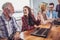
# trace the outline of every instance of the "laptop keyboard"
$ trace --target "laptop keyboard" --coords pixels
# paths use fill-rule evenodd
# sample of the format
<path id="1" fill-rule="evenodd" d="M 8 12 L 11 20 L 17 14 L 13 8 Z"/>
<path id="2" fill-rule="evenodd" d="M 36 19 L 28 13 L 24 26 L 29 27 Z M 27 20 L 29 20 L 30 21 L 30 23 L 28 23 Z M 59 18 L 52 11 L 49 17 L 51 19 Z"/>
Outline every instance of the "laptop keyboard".
<path id="1" fill-rule="evenodd" d="M 47 35 L 49 31 L 49 30 L 48 28 L 44 34 L 45 35 Z"/>
<path id="2" fill-rule="evenodd" d="M 41 28 L 36 34 L 42 34 L 45 30 L 45 28 Z"/>
<path id="3" fill-rule="evenodd" d="M 49 29 L 43 28 L 42 28 L 36 33 L 36 34 L 40 35 L 38 34 L 43 35 L 47 35 L 49 31 Z"/>
<path id="4" fill-rule="evenodd" d="M 47 37 L 50 30 L 51 29 L 44 28 L 40 28 L 42 29 L 35 30 L 31 35 L 42 37 L 46 38 Z"/>

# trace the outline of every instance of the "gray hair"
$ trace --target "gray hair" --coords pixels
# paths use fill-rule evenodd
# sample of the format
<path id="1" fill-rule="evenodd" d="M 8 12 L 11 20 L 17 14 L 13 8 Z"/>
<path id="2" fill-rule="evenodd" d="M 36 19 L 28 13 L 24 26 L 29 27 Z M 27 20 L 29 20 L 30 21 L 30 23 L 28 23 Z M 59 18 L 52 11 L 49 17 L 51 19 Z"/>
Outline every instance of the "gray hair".
<path id="1" fill-rule="evenodd" d="M 13 4 L 9 2 L 5 2 L 7 3 L 3 4 L 2 9 L 7 8 L 8 8 L 8 5 L 12 5 Z"/>

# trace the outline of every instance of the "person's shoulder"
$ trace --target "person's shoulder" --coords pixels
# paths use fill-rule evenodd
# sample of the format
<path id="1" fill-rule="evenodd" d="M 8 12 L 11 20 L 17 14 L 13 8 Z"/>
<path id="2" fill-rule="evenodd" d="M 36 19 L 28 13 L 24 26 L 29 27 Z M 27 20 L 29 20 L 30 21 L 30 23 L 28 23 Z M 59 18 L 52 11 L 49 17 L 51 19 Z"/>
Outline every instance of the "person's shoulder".
<path id="1" fill-rule="evenodd" d="M 45 11 L 48 12 L 49 12 L 49 10 Z"/>
<path id="2" fill-rule="evenodd" d="M 49 14 L 49 10 L 48 11 L 47 9 L 46 14 Z"/>
<path id="3" fill-rule="evenodd" d="M 56 12 L 56 10 L 53 10 L 53 12 Z"/>
<path id="4" fill-rule="evenodd" d="M 0 15 L 0 20 L 2 17 L 2 15 Z"/>
<path id="5" fill-rule="evenodd" d="M 15 17 L 11 17 L 12 20 L 15 21 L 16 21 L 16 18 Z"/>
<path id="6" fill-rule="evenodd" d="M 56 7 L 60 5 L 58 4 L 57 4 Z"/>
<path id="7" fill-rule="evenodd" d="M 38 11 L 38 15 L 42 14 L 41 13 L 41 11 Z"/>
<path id="8" fill-rule="evenodd" d="M 0 14 L 0 19 L 2 17 Z"/>
<path id="9" fill-rule="evenodd" d="M 24 18 L 24 15 L 21 17 Z"/>
<path id="10" fill-rule="evenodd" d="M 24 14 L 21 18 L 21 19 L 25 19 Z"/>
<path id="11" fill-rule="evenodd" d="M 2 15 L 0 15 L 0 22 L 3 20 Z"/>
<path id="12" fill-rule="evenodd" d="M 55 14 L 59 13 L 55 11 L 57 10 L 53 10 L 54 14 Z"/>

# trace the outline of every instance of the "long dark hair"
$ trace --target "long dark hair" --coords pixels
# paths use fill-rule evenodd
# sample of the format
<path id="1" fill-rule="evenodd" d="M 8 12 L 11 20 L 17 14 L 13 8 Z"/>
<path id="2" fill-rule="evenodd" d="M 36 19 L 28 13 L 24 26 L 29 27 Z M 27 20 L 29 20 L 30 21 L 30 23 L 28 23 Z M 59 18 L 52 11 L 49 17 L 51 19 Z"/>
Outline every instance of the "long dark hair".
<path id="1" fill-rule="evenodd" d="M 28 12 L 28 17 L 30 15 L 31 17 L 32 13 L 31 12 L 31 8 L 27 6 L 24 6 L 24 8 L 27 8 L 29 13 Z"/>
<path id="2" fill-rule="evenodd" d="M 24 8 L 27 8 L 29 13 L 28 14 L 28 25 L 29 25 L 33 26 L 34 24 L 33 16 L 32 15 L 31 8 L 27 6 L 24 6 Z"/>

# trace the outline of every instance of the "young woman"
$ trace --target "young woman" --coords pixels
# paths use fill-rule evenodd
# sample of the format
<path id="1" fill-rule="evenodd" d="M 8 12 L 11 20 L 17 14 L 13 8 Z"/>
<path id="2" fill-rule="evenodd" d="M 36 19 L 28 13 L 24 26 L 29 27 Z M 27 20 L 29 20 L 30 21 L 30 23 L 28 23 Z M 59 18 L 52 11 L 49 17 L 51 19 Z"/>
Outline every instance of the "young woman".
<path id="1" fill-rule="evenodd" d="M 22 31 L 34 29 L 35 27 L 34 26 L 37 22 L 34 16 L 31 11 L 31 8 L 27 6 L 24 6 L 23 10 L 24 14 L 22 18 Z"/>
<path id="2" fill-rule="evenodd" d="M 48 22 L 46 14 L 47 11 L 46 6 L 47 8 L 46 3 L 42 3 L 40 6 L 40 10 L 41 9 L 38 13 L 37 19 L 41 21 L 41 24 L 46 24 Z"/>

